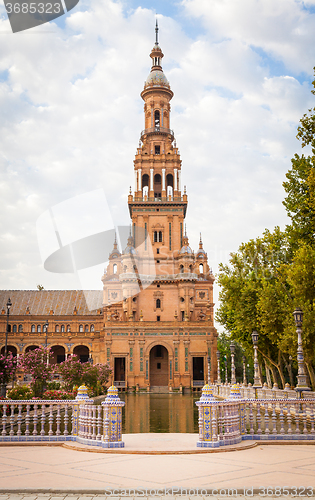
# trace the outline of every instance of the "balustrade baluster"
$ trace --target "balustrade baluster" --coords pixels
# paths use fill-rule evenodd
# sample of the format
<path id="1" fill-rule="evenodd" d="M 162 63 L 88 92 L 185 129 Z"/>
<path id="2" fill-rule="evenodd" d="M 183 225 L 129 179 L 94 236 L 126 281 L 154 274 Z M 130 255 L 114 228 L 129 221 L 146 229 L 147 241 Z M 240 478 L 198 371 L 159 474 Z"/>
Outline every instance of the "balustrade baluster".
<path id="1" fill-rule="evenodd" d="M 249 404 L 249 413 L 250 429 L 250 434 L 252 435 L 254 434 L 253 421 L 253 404 L 251 401 Z"/>
<path id="2" fill-rule="evenodd" d="M 60 429 L 61 418 L 60 411 L 60 405 L 58 402 L 57 407 L 57 413 L 56 422 L 57 426 L 56 431 L 56 435 L 59 436 L 61 434 Z"/>
<path id="3" fill-rule="evenodd" d="M 314 407 L 313 402 L 311 402 L 309 403 L 310 411 L 310 417 L 311 427 L 311 431 L 310 429 L 311 434 L 313 434 L 315 433 L 314 424 Z"/>
<path id="4" fill-rule="evenodd" d="M 52 431 L 53 423 L 53 406 L 51 403 L 49 406 L 49 419 L 48 417 L 49 423 L 49 430 L 48 435 L 51 436 L 53 435 L 53 429 Z"/>
<path id="5" fill-rule="evenodd" d="M 37 435 L 37 423 L 38 419 L 37 410 L 38 406 L 36 403 L 34 406 L 33 423 L 33 434 L 34 436 Z"/>
<path id="6" fill-rule="evenodd" d="M 3 415 L 2 418 L 2 426 L 3 424 L 2 436 L 6 436 L 6 428 L 5 430 L 6 424 L 6 413 L 7 405 L 5 404 L 3 405 L 2 406 Z"/>
<path id="7" fill-rule="evenodd" d="M 11 404 L 11 408 L 10 423 L 10 436 L 13 436 L 14 434 L 14 417 L 15 405 L 13 404 Z"/>
<path id="8" fill-rule="evenodd" d="M 101 440 L 101 435 L 102 417 L 102 407 L 100 404 L 97 408 L 98 415 L 97 416 L 97 433 L 96 440 Z"/>
<path id="9" fill-rule="evenodd" d="M 294 405 L 295 415 L 295 421 L 296 427 L 295 432 L 296 434 L 300 434 L 300 429 L 299 412 L 299 403 L 298 403 Z"/>
<path id="10" fill-rule="evenodd" d="M 30 416 L 30 404 L 27 404 L 26 407 L 26 415 L 25 420 L 26 426 L 25 435 L 28 436 L 29 436 L 30 432 L 29 430 Z"/>
<path id="11" fill-rule="evenodd" d="M 18 425 L 17 436 L 21 436 L 21 429 L 22 413 L 22 404 L 18 404 L 18 412 L 17 421 Z"/>
<path id="12" fill-rule="evenodd" d="M 260 402 L 257 402 L 257 413 L 256 417 L 257 423 L 257 433 L 259 436 L 262 432 L 261 427 L 261 421 Z"/>
<path id="13" fill-rule="evenodd" d="M 66 436 L 68 435 L 68 404 L 65 404 L 64 410 L 65 408 L 64 419 L 64 430 L 63 435 Z"/>
<path id="14" fill-rule="evenodd" d="M 283 412 L 284 402 L 282 401 L 279 402 L 280 408 L 280 434 L 285 434 L 284 423 L 284 414 Z"/>
<path id="15" fill-rule="evenodd" d="M 46 418 L 45 411 L 46 407 L 45 404 L 42 404 L 41 422 L 41 433 L 40 431 L 41 436 L 43 436 L 45 435 L 45 431 L 44 426 L 45 428 L 45 422 Z"/>
<path id="16" fill-rule="evenodd" d="M 304 423 L 303 430 L 303 434 L 307 434 L 308 433 L 307 428 L 307 404 L 305 403 L 302 405 L 301 403 L 301 407 L 303 412 L 301 416 L 302 416 L 303 422 Z M 303 409 L 304 406 L 304 411 Z"/>
<path id="17" fill-rule="evenodd" d="M 272 407 L 272 434 L 277 434 L 276 423 L 276 403 L 274 402 L 271 403 Z"/>
<path id="18" fill-rule="evenodd" d="M 269 413 L 268 402 L 266 401 L 264 402 L 265 412 L 264 416 L 265 418 L 265 435 L 269 435 L 270 434 L 269 425 L 269 418 L 270 420 Z"/>
<path id="19" fill-rule="evenodd" d="M 291 405 L 292 404 L 288 403 L 287 408 L 287 418 L 288 430 L 288 434 L 291 435 L 292 433 L 292 418 L 291 409 Z"/>
<path id="20" fill-rule="evenodd" d="M 92 420 L 92 439 L 95 440 L 96 440 L 96 408 L 97 407 L 93 406 L 93 410 L 92 411 L 93 415 Z"/>

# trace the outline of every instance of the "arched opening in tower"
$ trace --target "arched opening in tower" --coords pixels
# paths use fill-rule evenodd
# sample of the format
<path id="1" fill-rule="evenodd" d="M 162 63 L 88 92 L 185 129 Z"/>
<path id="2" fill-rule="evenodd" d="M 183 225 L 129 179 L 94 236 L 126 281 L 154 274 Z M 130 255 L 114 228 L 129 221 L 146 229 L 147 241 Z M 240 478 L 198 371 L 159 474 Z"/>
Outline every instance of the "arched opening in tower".
<path id="1" fill-rule="evenodd" d="M 157 198 L 161 198 L 161 187 L 162 189 L 161 182 L 161 175 L 159 174 L 155 174 L 154 179 L 154 197 Z"/>
<path id="2" fill-rule="evenodd" d="M 143 197 L 146 196 L 148 196 L 149 186 L 149 176 L 148 174 L 144 174 L 142 177 L 142 193 Z"/>
<path id="3" fill-rule="evenodd" d="M 169 198 L 169 196 L 173 197 L 173 175 L 171 174 L 167 174 L 166 179 L 167 191 L 167 195 Z"/>
<path id="4" fill-rule="evenodd" d="M 168 360 L 168 351 L 164 346 L 160 345 L 156 345 L 151 349 L 150 354 L 150 386 L 168 386 L 169 373 L 168 366 L 169 365 Z"/>
<path id="5" fill-rule="evenodd" d="M 7 353 L 10 353 L 10 351 L 15 358 L 17 355 L 17 349 L 16 347 L 11 345 L 7 345 Z M 1 349 L 1 354 L 4 355 L 5 351 L 5 347 L 4 345 Z"/>
<path id="6" fill-rule="evenodd" d="M 160 113 L 157 109 L 154 113 L 154 119 L 155 127 L 160 127 Z"/>

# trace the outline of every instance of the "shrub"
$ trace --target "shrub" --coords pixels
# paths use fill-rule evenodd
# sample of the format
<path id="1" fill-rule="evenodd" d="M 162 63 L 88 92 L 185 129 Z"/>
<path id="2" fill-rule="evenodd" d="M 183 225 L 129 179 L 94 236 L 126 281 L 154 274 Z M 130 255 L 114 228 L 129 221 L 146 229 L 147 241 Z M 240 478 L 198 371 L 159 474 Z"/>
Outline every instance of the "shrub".
<path id="1" fill-rule="evenodd" d="M 27 385 L 23 385 L 21 386 L 17 386 L 12 389 L 8 391 L 7 396 L 9 399 L 16 400 L 29 400 L 33 398 L 34 394 L 30 387 L 26 386 Z"/>
<path id="2" fill-rule="evenodd" d="M 42 399 L 51 400 L 70 400 L 75 399 L 75 396 L 73 392 L 71 392 L 63 390 L 48 390 L 43 393 Z"/>
<path id="3" fill-rule="evenodd" d="M 57 381 L 50 381 L 52 382 L 47 382 L 47 390 L 59 390 L 61 387 L 61 383 Z"/>

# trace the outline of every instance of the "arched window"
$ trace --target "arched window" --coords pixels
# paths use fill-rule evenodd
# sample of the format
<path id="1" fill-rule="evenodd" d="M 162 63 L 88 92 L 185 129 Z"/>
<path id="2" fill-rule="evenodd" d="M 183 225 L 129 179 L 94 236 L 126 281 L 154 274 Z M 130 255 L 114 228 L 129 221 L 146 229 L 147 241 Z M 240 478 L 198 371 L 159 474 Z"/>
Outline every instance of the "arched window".
<path id="1" fill-rule="evenodd" d="M 172 174 L 168 174 L 166 177 L 167 195 L 173 197 L 173 176 Z"/>
<path id="2" fill-rule="evenodd" d="M 70 332 L 71 331 L 70 326 L 71 325 L 67 325 L 67 332 Z"/>
<path id="3" fill-rule="evenodd" d="M 160 299 L 156 299 L 156 308 L 161 308 L 161 303 Z"/>
<path id="4" fill-rule="evenodd" d="M 13 326 L 13 333 L 16 333 L 17 331 L 17 326 L 15 323 Z"/>
<path id="5" fill-rule="evenodd" d="M 19 333 L 20 332 L 23 332 L 23 326 L 21 323 L 18 328 Z"/>
<path id="6" fill-rule="evenodd" d="M 203 271 L 203 265 L 201 262 L 199 265 L 199 273 L 201 273 L 202 275 Z"/>
<path id="7" fill-rule="evenodd" d="M 160 230 L 158 236 L 158 241 L 161 242 L 162 242 L 162 233 Z"/>
<path id="8" fill-rule="evenodd" d="M 59 325 L 56 325 L 55 328 L 55 332 L 58 333 L 59 331 Z"/>
<path id="9" fill-rule="evenodd" d="M 149 185 L 149 176 L 148 174 L 144 174 L 142 177 L 142 190 L 143 198 L 146 194 L 148 197 Z"/>
<path id="10" fill-rule="evenodd" d="M 157 109 L 154 113 L 154 121 L 155 127 L 160 127 L 160 113 Z"/>
<path id="11" fill-rule="evenodd" d="M 193 271 L 193 267 L 191 264 L 189 267 L 190 273 L 194 272 Z"/>
<path id="12" fill-rule="evenodd" d="M 117 264 L 114 264 L 113 267 L 113 273 L 116 274 L 117 272 Z"/>
<path id="13" fill-rule="evenodd" d="M 158 236 L 157 237 L 158 234 L 156 230 L 154 233 L 154 242 L 155 242 L 159 241 L 157 240 Z"/>
<path id="14" fill-rule="evenodd" d="M 35 333 L 36 330 L 35 325 L 31 325 L 31 332 L 34 333 Z"/>
<path id="15" fill-rule="evenodd" d="M 94 332 L 94 325 L 92 324 L 90 328 L 90 331 L 93 332 Z"/>
<path id="16" fill-rule="evenodd" d="M 89 326 L 87 325 L 85 325 L 85 332 L 89 332 Z"/>
<path id="17" fill-rule="evenodd" d="M 184 266 L 182 265 L 180 265 L 180 273 L 184 273 Z"/>
<path id="18" fill-rule="evenodd" d="M 65 325 L 61 325 L 61 332 L 64 333 L 65 331 Z"/>
<path id="19" fill-rule="evenodd" d="M 79 325 L 79 332 L 83 332 L 83 325 Z"/>
<path id="20" fill-rule="evenodd" d="M 37 325 L 37 333 L 40 333 L 41 331 L 41 325 Z"/>

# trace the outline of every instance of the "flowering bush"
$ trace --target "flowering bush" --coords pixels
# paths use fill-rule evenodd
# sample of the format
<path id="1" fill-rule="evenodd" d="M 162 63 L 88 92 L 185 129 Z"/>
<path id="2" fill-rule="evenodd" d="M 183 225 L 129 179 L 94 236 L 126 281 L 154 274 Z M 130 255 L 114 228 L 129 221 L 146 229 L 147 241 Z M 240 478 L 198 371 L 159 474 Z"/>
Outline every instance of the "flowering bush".
<path id="1" fill-rule="evenodd" d="M 9 399 L 16 400 L 28 400 L 33 398 L 34 394 L 31 388 L 30 387 L 23 385 L 25 386 L 17 386 L 12 389 L 8 391 L 7 396 Z"/>
<path id="2" fill-rule="evenodd" d="M 67 391 L 72 391 L 74 386 L 79 386 L 83 384 L 88 385 L 91 395 L 98 395 L 105 391 L 106 384 L 108 381 L 111 370 L 108 364 L 98 364 L 92 365 L 88 362 L 82 364 L 78 359 L 76 355 L 72 355 L 63 362 L 58 365 L 58 371 L 64 382 L 64 386 Z"/>
<path id="3" fill-rule="evenodd" d="M 75 395 L 74 392 L 70 392 L 63 390 L 48 390 L 43 393 L 42 399 L 53 400 L 70 400 L 75 399 Z"/>
<path id="4" fill-rule="evenodd" d="M 12 352 L 7 352 L 7 356 L 0 354 L 0 384 L 6 384 L 12 380 L 14 380 L 15 375 L 17 367 L 17 357 L 13 356 Z"/>
<path id="5" fill-rule="evenodd" d="M 49 360 L 50 354 L 50 348 L 41 346 L 34 350 L 22 354 L 19 358 L 19 368 L 23 369 L 25 373 L 30 374 L 32 377 L 31 387 L 36 397 L 41 397 L 45 386 L 48 379 L 50 379 L 55 370 L 55 366 L 47 363 L 47 357 Z"/>
<path id="6" fill-rule="evenodd" d="M 47 382 L 47 390 L 57 390 L 61 389 L 61 385 L 60 382 L 56 381 L 49 381 L 51 382 Z"/>

